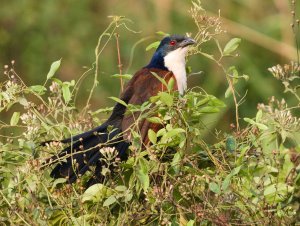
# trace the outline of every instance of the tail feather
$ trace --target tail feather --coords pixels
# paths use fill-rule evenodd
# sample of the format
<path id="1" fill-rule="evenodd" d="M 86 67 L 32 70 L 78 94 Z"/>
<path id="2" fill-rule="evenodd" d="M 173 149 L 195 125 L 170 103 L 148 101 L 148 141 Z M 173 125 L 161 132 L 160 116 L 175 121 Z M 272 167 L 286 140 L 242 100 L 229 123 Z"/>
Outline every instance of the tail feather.
<path id="1" fill-rule="evenodd" d="M 98 160 L 96 163 L 96 166 L 95 171 L 92 177 L 87 181 L 86 186 L 87 187 L 93 186 L 92 185 L 97 183 L 101 183 L 103 179 L 103 177 L 101 173 L 102 167 L 101 161 Z M 118 151 L 118 157 L 123 161 L 127 159 L 127 157 L 126 152 L 129 146 L 129 143 L 122 141 L 124 142 L 119 142 L 115 147 Z"/>
<path id="2" fill-rule="evenodd" d="M 51 164 L 56 163 L 61 160 L 67 155 L 73 155 L 77 152 L 80 151 L 81 147 L 86 146 L 85 144 L 89 144 L 90 142 L 89 140 L 92 138 L 97 140 L 102 133 L 104 137 L 101 139 L 99 139 L 99 143 L 106 142 L 107 138 L 105 140 L 105 136 L 107 136 L 107 126 L 103 125 L 100 126 L 95 128 L 91 130 L 63 140 L 58 141 L 64 143 L 71 143 L 71 145 L 64 149 L 57 155 L 55 155 L 48 159 L 46 162 Z M 47 141 L 42 144 L 43 145 L 47 143 L 49 143 L 52 141 Z"/>
<path id="3" fill-rule="evenodd" d="M 60 142 L 64 143 L 68 143 L 75 142 L 79 140 L 88 138 L 89 137 L 95 133 L 104 132 L 105 132 L 107 128 L 107 124 L 105 123 L 101 125 L 100 126 L 93 129 L 89 131 L 73 136 L 72 137 L 61 140 Z"/>
<path id="4" fill-rule="evenodd" d="M 118 156 L 122 159 L 126 158 L 126 151 L 128 148 L 129 144 L 120 137 L 121 129 L 116 129 L 109 133 L 108 133 L 107 129 L 107 125 L 102 125 L 89 131 L 61 141 L 63 143 L 71 143 L 71 145 L 60 152 L 58 155 L 54 156 L 47 160 L 48 164 L 57 163 L 57 164 L 51 172 L 50 176 L 54 178 L 59 178 L 64 177 L 68 178 L 67 182 L 71 183 L 75 182 L 78 177 L 83 174 L 90 169 L 91 166 L 96 166 L 95 178 L 91 178 L 91 180 L 87 183 L 91 185 L 94 181 L 98 181 L 101 176 L 101 163 L 100 159 L 101 157 L 100 148 L 105 147 L 114 147 L 118 152 Z"/>

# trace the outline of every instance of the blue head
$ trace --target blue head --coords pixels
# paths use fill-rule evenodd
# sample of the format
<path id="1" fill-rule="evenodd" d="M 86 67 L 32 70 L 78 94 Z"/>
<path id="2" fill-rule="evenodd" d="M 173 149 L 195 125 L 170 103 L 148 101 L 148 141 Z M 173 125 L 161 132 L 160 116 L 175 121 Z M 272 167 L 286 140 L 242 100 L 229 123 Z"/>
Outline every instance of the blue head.
<path id="1" fill-rule="evenodd" d="M 150 62 L 146 67 L 147 68 L 156 68 L 164 70 L 168 70 L 168 69 L 165 64 L 165 57 L 169 54 L 179 49 L 183 49 L 189 46 L 190 45 L 195 44 L 194 40 L 188 37 L 179 35 L 171 35 L 173 36 L 168 36 L 163 39 L 160 43 Z"/>

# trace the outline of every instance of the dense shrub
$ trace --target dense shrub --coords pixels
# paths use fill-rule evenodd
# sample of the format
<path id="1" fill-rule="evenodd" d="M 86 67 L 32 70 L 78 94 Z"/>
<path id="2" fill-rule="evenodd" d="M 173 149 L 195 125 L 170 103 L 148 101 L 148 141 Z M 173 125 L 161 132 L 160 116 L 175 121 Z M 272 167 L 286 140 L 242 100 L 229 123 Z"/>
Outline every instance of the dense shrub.
<path id="1" fill-rule="evenodd" d="M 297 62 L 282 66 L 278 65 L 269 69 L 276 79 L 282 81 L 286 91 L 294 95 L 296 104 L 289 107 L 285 101 L 270 97 L 269 103 L 259 104 L 255 118 L 244 118 L 245 125 L 239 125 L 241 120 L 238 114 L 241 102 L 246 100 L 236 92 L 235 85 L 242 79 L 248 79 L 247 75 L 241 75 L 234 66 L 225 66 L 222 59 L 233 56 L 241 40 L 234 38 L 222 47 L 217 38 L 222 32 L 219 18 L 207 16 L 197 1 L 190 12 L 199 30 L 193 35 L 199 44 L 191 51 L 190 56 L 200 54 L 215 62 L 224 74 L 229 86 L 224 96 L 233 99 L 236 107 L 236 123 L 231 125 L 231 133 L 226 133 L 216 129 L 212 132 L 210 142 L 205 141 L 203 135 L 210 123 L 205 120 L 207 115 L 218 114 L 227 106 L 222 101 L 199 87 L 192 88 L 182 97 L 172 90 L 174 79 L 167 84 L 162 80 L 162 85 L 168 86 L 168 92 L 161 92 L 140 106 L 127 105 L 128 113 L 141 112 L 135 123 L 145 119 L 162 125 L 162 129 L 157 132 L 149 130 L 148 135 L 153 144 L 145 149 L 140 146 L 141 137 L 134 124 L 131 129 L 132 144 L 129 149 L 129 159 L 123 162 L 116 158 L 116 151 L 111 148 L 102 148 L 103 159 L 108 165 L 101 170 L 106 180 L 85 190 L 84 185 L 91 171 L 82 177 L 73 185 L 65 185 L 65 178 L 53 180 L 49 177 L 50 168 L 40 168 L 45 159 L 62 149 L 62 144 L 54 141 L 45 147 L 41 147 L 40 143 L 46 140 L 59 140 L 66 136 L 74 135 L 101 123 L 97 114 L 111 112 L 111 107 L 93 111 L 89 109 L 90 97 L 84 109 L 80 111 L 76 108 L 76 97 L 86 73 L 77 81 L 61 81 L 54 76 L 60 65 L 60 60 L 53 63 L 43 85 L 27 86 L 13 68 L 13 64 L 5 67 L 6 81 L 0 85 L 0 111 L 12 111 L 10 122 L 0 121 L 1 129 L 10 129 L 13 133 L 5 137 L 5 141 L 0 144 L 0 217 L 0 221 L 5 224 L 26 225 L 159 225 L 212 225 L 240 224 L 277 225 L 291 224 L 299 221 L 300 173 L 299 159 L 300 149 L 300 119 L 292 113 L 299 111 L 300 99 L 298 95 L 300 67 Z M 113 21 L 99 39 L 95 62 L 87 72 L 94 72 L 94 82 L 91 86 L 90 98 L 98 82 L 99 70 L 98 59 L 101 55 L 101 49 L 112 38 L 117 27 L 126 25 L 126 21 L 119 17 L 114 17 Z M 202 51 L 202 46 L 209 42 L 215 43 L 220 53 L 218 57 Z M 130 78 L 130 75 L 115 75 L 117 80 Z M 112 100 L 122 102 L 117 97 Z M 148 49 L 156 46 L 154 42 Z M 192 69 L 188 68 L 189 73 L 193 74 Z"/>

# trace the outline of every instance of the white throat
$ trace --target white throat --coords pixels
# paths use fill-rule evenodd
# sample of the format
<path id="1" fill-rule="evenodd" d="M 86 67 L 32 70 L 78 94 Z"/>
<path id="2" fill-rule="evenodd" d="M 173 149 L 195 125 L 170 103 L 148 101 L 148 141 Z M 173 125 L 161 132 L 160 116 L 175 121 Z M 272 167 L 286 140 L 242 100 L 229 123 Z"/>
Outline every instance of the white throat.
<path id="1" fill-rule="evenodd" d="M 178 90 L 182 96 L 187 87 L 187 81 L 185 65 L 185 58 L 188 48 L 189 47 L 185 47 L 183 48 L 179 48 L 167 54 L 164 58 L 164 63 L 166 68 L 173 73 L 176 79 Z"/>

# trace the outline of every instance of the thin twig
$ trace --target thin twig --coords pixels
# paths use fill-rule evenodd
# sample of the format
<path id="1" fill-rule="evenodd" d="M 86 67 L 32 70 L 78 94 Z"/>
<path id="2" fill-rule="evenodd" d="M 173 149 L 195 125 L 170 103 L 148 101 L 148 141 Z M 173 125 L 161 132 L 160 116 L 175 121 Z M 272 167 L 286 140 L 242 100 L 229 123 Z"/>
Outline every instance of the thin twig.
<path id="1" fill-rule="evenodd" d="M 239 111 L 239 102 L 237 100 L 236 95 L 236 91 L 232 82 L 232 77 L 231 79 L 228 73 L 224 67 L 221 63 L 220 61 L 222 60 L 223 56 L 222 54 L 221 57 L 217 60 L 213 58 L 212 59 L 223 71 L 224 73 L 229 86 L 229 88 L 232 94 L 235 106 L 235 110 L 236 126 L 236 130 L 239 131 L 240 131 L 239 122 L 239 113 L 238 109 Z"/>
<path id="2" fill-rule="evenodd" d="M 291 23 L 292 31 L 294 36 L 296 48 L 297 54 L 297 60 L 298 64 L 300 62 L 299 49 L 299 43 L 297 30 L 299 33 L 299 19 L 296 19 L 296 3 L 295 1 L 291 1 L 291 6 L 292 10 L 291 15 L 292 13 L 292 25 Z M 300 71 L 298 72 L 299 76 L 300 76 Z"/>
<path id="3" fill-rule="evenodd" d="M 116 40 L 117 49 L 118 59 L 118 65 L 120 78 L 121 92 L 123 92 L 123 86 L 122 71 L 122 65 L 123 67 L 121 60 L 120 52 L 119 39 L 119 34 L 117 33 L 115 34 Z"/>
<path id="4" fill-rule="evenodd" d="M 230 88 L 230 89 L 232 93 L 234 102 L 235 103 L 235 107 L 236 123 L 236 128 L 238 132 L 240 130 L 239 123 L 239 115 L 238 106 L 239 108 L 238 102 L 236 96 L 236 92 L 232 83 L 232 81 L 226 73 L 227 80 Z"/>
<path id="5" fill-rule="evenodd" d="M 105 30 L 100 36 L 98 39 L 98 41 L 97 45 L 95 49 L 95 63 L 94 61 L 95 67 L 94 80 L 93 85 L 90 92 L 87 100 L 86 105 L 83 111 L 87 110 L 95 88 L 98 84 L 99 82 L 97 78 L 98 78 L 99 68 L 99 57 L 103 50 L 106 46 L 110 40 L 115 31 L 117 27 L 115 21 L 114 21 L 109 24 L 109 25 Z M 101 43 L 104 36 L 109 36 L 102 48 L 101 47 Z M 112 30 L 109 34 L 110 29 L 112 29 Z"/>

